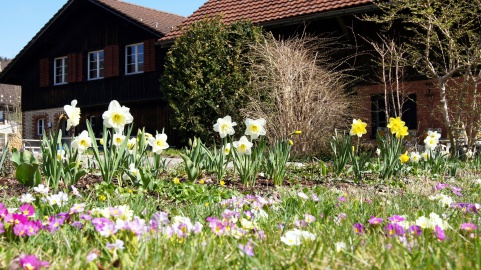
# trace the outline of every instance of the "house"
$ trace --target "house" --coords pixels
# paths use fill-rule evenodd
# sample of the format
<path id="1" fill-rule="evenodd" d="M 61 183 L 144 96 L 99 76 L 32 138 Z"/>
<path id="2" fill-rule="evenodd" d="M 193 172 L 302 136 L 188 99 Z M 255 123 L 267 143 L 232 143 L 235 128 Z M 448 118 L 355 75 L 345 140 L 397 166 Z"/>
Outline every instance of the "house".
<path id="1" fill-rule="evenodd" d="M 0 84 L 0 149 L 4 146 L 8 138 L 8 134 L 15 133 L 19 131 L 19 127 L 21 124 L 20 112 L 21 94 L 21 90 L 19 86 L 3 84 Z M 9 64 L 10 60 L 0 61 L 0 72 Z"/>
<path id="2" fill-rule="evenodd" d="M 372 54 L 364 53 L 359 53 L 359 50 L 367 51 L 373 49 L 364 39 L 376 40 L 379 25 L 359 19 L 362 14 L 372 14 L 378 11 L 372 0 L 209 0 L 185 20 L 175 29 L 159 40 L 160 44 L 165 47 L 169 47 L 180 34 L 184 28 L 207 17 L 214 17 L 220 15 L 225 23 L 233 22 L 238 20 L 247 19 L 273 33 L 274 37 L 281 38 L 305 34 L 305 33 L 333 37 L 338 37 L 344 42 L 339 51 L 338 59 L 347 55 L 360 54 L 354 58 L 357 67 L 356 77 L 365 79 L 349 90 L 357 96 L 356 116 L 368 124 L 368 136 L 374 138 L 379 128 L 386 127 L 387 123 L 385 115 L 384 96 L 384 88 L 377 82 L 372 69 Z M 408 98 L 403 106 L 403 118 L 410 130 L 418 130 L 422 131 L 428 128 L 438 128 L 443 126 L 442 121 L 437 118 L 433 109 L 439 104 L 437 96 L 431 83 L 416 75 L 406 80 L 403 84 Z M 445 129 L 442 136 L 446 136 Z"/>
<path id="3" fill-rule="evenodd" d="M 56 128 L 60 116 L 63 112 L 63 106 L 76 99 L 82 115 L 81 123 L 75 130 L 76 135 L 87 126 L 85 120 L 90 121 L 96 134 L 102 133 L 102 113 L 106 111 L 111 100 L 117 100 L 122 105 L 129 107 L 134 119 L 134 133 L 136 128 L 145 127 L 148 132 L 154 133 L 165 128 L 169 132 L 167 107 L 164 103 L 160 89 L 159 79 L 163 69 L 163 60 L 167 49 L 156 46 L 156 42 L 181 23 L 184 17 L 116 0 L 68 0 L 65 4 L 30 41 L 0 74 L 0 84 L 20 85 L 22 89 L 21 97 L 23 116 L 23 138 L 30 139 L 41 138 L 43 133 Z M 72 131 L 66 130 L 66 124 L 64 120 L 60 125 L 65 136 L 70 136 Z"/>

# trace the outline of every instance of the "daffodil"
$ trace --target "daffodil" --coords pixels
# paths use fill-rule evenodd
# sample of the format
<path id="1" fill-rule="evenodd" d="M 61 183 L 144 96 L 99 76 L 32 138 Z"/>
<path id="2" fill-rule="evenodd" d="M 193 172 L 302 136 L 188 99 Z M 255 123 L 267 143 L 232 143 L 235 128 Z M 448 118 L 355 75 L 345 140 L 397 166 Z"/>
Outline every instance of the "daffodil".
<path id="1" fill-rule="evenodd" d="M 356 135 L 354 136 L 362 137 L 362 135 L 367 133 L 366 126 L 368 125 L 360 120 L 362 119 L 353 119 L 353 123 L 351 125 L 350 135 L 352 136 Z"/>
<path id="2" fill-rule="evenodd" d="M 233 146 L 235 147 L 239 154 L 244 155 L 250 155 L 251 153 L 251 149 L 253 145 L 247 138 L 246 136 L 242 136 L 239 141 L 235 141 L 233 142 Z"/>
<path id="3" fill-rule="evenodd" d="M 389 120 L 389 124 L 387 126 L 390 130 L 392 134 L 397 134 L 400 130 L 401 128 L 405 126 L 405 122 L 400 119 L 402 118 L 398 117 L 394 118 L 391 117 Z"/>
<path id="4" fill-rule="evenodd" d="M 408 135 L 409 135 L 408 127 L 406 126 L 401 126 L 398 130 L 396 134 L 396 138 L 403 138 Z"/>
<path id="5" fill-rule="evenodd" d="M 78 149 L 79 153 L 82 153 L 90 147 L 91 147 L 92 142 L 87 131 L 85 130 L 74 139 L 71 144 L 71 147 L 74 148 Z"/>
<path id="6" fill-rule="evenodd" d="M 399 157 L 400 160 L 403 164 L 409 161 L 410 159 L 410 158 L 407 151 Z"/>
<path id="7" fill-rule="evenodd" d="M 228 135 L 233 135 L 235 132 L 234 128 L 232 128 L 238 124 L 236 122 L 232 122 L 232 120 L 230 116 L 226 116 L 223 118 L 219 118 L 218 117 L 217 122 L 213 127 L 214 131 L 219 132 L 220 137 L 223 138 L 227 136 Z"/>
<path id="8" fill-rule="evenodd" d="M 223 148 L 223 151 L 226 156 L 230 154 L 231 147 L 231 143 L 227 143 Z"/>
<path id="9" fill-rule="evenodd" d="M 125 140 L 125 136 L 121 134 L 116 133 L 116 134 L 113 135 L 113 144 L 118 147 L 120 147 L 124 141 Z"/>
<path id="10" fill-rule="evenodd" d="M 427 149 L 434 150 L 437 146 L 439 141 L 436 138 L 428 136 L 424 141 L 425 145 L 426 150 Z"/>
<path id="11" fill-rule="evenodd" d="M 163 133 L 162 134 L 158 134 L 154 137 L 150 137 L 148 141 L 150 146 L 152 146 L 152 151 L 156 154 L 160 155 L 163 150 L 169 148 L 169 144 L 167 142 L 167 135 Z"/>
<path id="12" fill-rule="evenodd" d="M 252 139 L 257 139 L 259 136 L 266 135 L 266 131 L 264 127 L 267 121 L 263 118 L 257 119 L 255 120 L 248 118 L 245 121 L 246 126 L 245 135 L 249 135 Z"/>
<path id="13" fill-rule="evenodd" d="M 77 103 L 77 100 L 72 100 L 71 103 L 71 105 L 66 105 L 65 104 L 64 109 L 69 119 L 67 121 L 67 125 L 66 129 L 69 130 L 70 130 L 71 127 L 74 127 L 78 125 L 80 121 L 80 108 L 76 107 Z"/>
<path id="14" fill-rule="evenodd" d="M 421 158 L 421 155 L 417 152 L 412 152 L 410 155 L 410 160 L 415 163 L 419 162 Z"/>
<path id="15" fill-rule="evenodd" d="M 120 104 L 116 100 L 110 101 L 110 103 L 107 111 L 103 113 L 102 117 L 104 120 L 103 124 L 108 128 L 113 128 L 118 133 L 122 133 L 125 125 L 132 123 L 133 119 L 132 115 L 130 113 L 130 109 L 124 106 L 120 106 Z"/>
<path id="16" fill-rule="evenodd" d="M 129 166 L 129 172 L 138 180 L 140 180 L 140 174 L 138 169 L 136 167 L 135 169 L 135 164 L 133 163 L 132 162 Z"/>
<path id="17" fill-rule="evenodd" d="M 57 154 L 56 157 L 58 161 L 61 161 L 65 159 L 65 150 L 61 149 L 59 150 L 57 150 Z"/>

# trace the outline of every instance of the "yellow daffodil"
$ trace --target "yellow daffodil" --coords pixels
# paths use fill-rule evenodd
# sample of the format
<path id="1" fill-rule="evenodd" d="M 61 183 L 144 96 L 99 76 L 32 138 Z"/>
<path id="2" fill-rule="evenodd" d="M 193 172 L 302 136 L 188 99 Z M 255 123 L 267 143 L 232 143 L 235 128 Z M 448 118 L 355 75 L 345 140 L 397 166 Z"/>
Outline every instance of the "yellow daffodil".
<path id="1" fill-rule="evenodd" d="M 398 117 L 394 118 L 391 117 L 389 120 L 389 124 L 387 126 L 390 130 L 392 134 L 396 134 L 401 131 L 400 130 L 400 129 L 405 126 L 405 122 L 400 119 L 402 118 Z"/>
<path id="2" fill-rule="evenodd" d="M 356 135 L 354 136 L 362 137 L 362 135 L 367 133 L 366 126 L 368 125 L 360 120 L 362 119 L 353 119 L 353 122 L 351 126 L 350 135 L 352 136 Z"/>
<path id="3" fill-rule="evenodd" d="M 410 159 L 410 158 L 407 151 L 399 157 L 400 160 L 402 164 L 403 164 L 409 161 Z"/>
<path id="4" fill-rule="evenodd" d="M 403 126 L 399 128 L 397 133 L 396 134 L 396 138 L 403 138 L 408 135 L 409 135 L 408 128 L 407 126 Z"/>

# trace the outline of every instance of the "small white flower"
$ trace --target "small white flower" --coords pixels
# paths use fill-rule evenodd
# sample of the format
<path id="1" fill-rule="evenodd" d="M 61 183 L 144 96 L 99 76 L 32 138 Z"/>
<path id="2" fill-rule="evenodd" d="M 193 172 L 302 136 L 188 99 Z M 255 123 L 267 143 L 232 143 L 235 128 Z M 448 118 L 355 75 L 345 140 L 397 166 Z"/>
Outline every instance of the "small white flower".
<path id="1" fill-rule="evenodd" d="M 118 249 L 123 250 L 124 248 L 124 242 L 121 240 L 116 240 L 116 242 L 115 243 L 111 243 L 107 242 L 106 245 L 106 247 L 110 250 L 114 250 Z"/>
<path id="2" fill-rule="evenodd" d="M 251 136 L 251 139 L 257 139 L 259 136 L 266 135 L 266 131 L 264 127 L 267 121 L 263 118 L 257 119 L 255 120 L 248 118 L 245 121 L 246 126 L 245 135 L 247 135 Z"/>
<path id="3" fill-rule="evenodd" d="M 309 198 L 306 194 L 301 191 L 296 194 L 301 198 L 305 200 L 309 199 Z"/>
<path id="4" fill-rule="evenodd" d="M 49 188 L 44 186 L 43 184 L 39 184 L 38 187 L 35 187 L 33 188 L 35 192 L 45 195 L 47 195 L 49 191 Z"/>
<path id="5" fill-rule="evenodd" d="M 26 194 L 21 195 L 20 201 L 23 203 L 31 203 L 36 200 L 35 199 L 30 193 L 26 193 Z"/>
<path id="6" fill-rule="evenodd" d="M 125 140 L 126 136 L 123 135 L 118 133 L 115 133 L 113 136 L 113 144 L 118 147 L 120 147 L 124 141 Z"/>
<path id="7" fill-rule="evenodd" d="M 228 135 L 233 135 L 235 132 L 234 128 L 232 128 L 238 124 L 236 122 L 232 122 L 232 120 L 230 116 L 226 116 L 223 118 L 219 118 L 218 117 L 217 122 L 213 127 L 214 131 L 219 132 L 220 137 L 223 138 L 227 136 Z"/>
<path id="8" fill-rule="evenodd" d="M 72 192 L 76 197 L 81 198 L 82 198 L 82 196 L 79 192 L 77 188 L 75 186 L 71 185 Z"/>
<path id="9" fill-rule="evenodd" d="M 233 145 L 236 149 L 240 155 L 250 155 L 251 153 L 251 149 L 253 145 L 247 138 L 246 136 L 242 136 L 239 141 L 235 141 L 234 140 Z"/>
<path id="10" fill-rule="evenodd" d="M 420 161 L 421 157 L 421 155 L 417 152 L 411 152 L 410 157 L 410 161 L 414 163 L 418 163 Z"/>
<path id="11" fill-rule="evenodd" d="M 347 246 L 346 245 L 344 242 L 336 242 L 335 245 L 336 252 L 339 252 L 346 249 Z"/>
<path id="12" fill-rule="evenodd" d="M 90 252 L 86 257 L 86 258 L 88 262 L 92 262 L 94 260 L 98 258 L 98 255 L 94 252 Z"/>
<path id="13" fill-rule="evenodd" d="M 300 230 L 298 229 L 293 229 L 295 230 L 288 231 L 281 237 L 281 241 L 286 244 L 291 246 L 294 245 L 299 245 L 301 244 L 303 240 L 308 240 L 313 241 L 316 239 L 316 235 L 309 232 Z"/>
<path id="14" fill-rule="evenodd" d="M 381 152 L 382 151 L 378 148 L 377 147 L 376 151 L 375 151 L 377 156 L 380 156 Z M 340 243 L 342 243 L 341 241 Z"/>

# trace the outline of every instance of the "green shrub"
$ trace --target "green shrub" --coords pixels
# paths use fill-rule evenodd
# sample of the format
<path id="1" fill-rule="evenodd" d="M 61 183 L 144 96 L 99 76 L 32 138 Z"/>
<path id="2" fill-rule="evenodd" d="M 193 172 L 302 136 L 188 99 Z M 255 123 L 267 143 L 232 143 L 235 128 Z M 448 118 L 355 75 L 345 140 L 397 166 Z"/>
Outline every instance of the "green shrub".
<path id="1" fill-rule="evenodd" d="M 227 25 L 222 22 L 220 17 L 208 19 L 195 23 L 185 30 L 172 47 L 166 57 L 165 72 L 161 80 L 161 88 L 173 112 L 171 119 L 171 124 L 179 137 L 181 144 L 186 144 L 188 138 L 196 137 L 205 142 L 210 142 L 213 136 L 212 121 L 225 115 L 230 115 L 235 119 L 239 119 L 239 108 L 243 108 L 249 94 L 248 79 L 245 63 L 243 56 L 248 49 L 250 44 L 262 39 L 262 32 L 260 28 L 253 26 L 251 22 L 242 21 Z"/>

